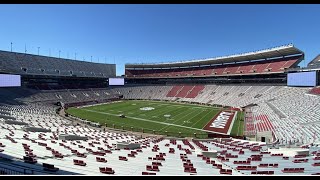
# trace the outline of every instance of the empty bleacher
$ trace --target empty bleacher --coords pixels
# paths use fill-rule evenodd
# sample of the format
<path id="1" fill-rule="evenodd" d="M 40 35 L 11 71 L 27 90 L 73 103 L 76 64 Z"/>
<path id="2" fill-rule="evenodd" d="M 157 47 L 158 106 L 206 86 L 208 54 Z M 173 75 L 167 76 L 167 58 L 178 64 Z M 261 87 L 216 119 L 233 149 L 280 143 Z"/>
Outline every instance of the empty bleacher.
<path id="1" fill-rule="evenodd" d="M 10 52 L 4 51 L 0 51 L 0 59 L 2 71 L 10 73 L 22 74 L 43 75 L 62 76 L 93 77 L 116 77 L 115 65 L 108 64 L 94 63 L 87 62 L 83 61 L 74 60 L 44 56 L 40 56 L 22 53 Z"/>
<path id="2" fill-rule="evenodd" d="M 126 68 L 125 72 L 127 77 L 179 77 L 202 76 L 216 76 L 237 75 L 264 74 L 271 73 L 284 72 L 284 70 L 292 67 L 298 60 L 301 56 L 291 57 L 275 59 L 249 62 L 237 63 L 225 65 L 219 65 L 204 67 L 183 68 L 167 69 L 138 70 Z"/>

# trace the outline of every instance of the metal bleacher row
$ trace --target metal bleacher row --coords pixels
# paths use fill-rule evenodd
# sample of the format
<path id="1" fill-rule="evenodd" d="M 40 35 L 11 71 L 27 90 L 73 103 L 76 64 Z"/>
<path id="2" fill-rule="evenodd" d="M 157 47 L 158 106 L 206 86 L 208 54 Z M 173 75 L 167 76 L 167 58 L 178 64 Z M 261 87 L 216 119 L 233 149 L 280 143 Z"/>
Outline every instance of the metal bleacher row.
<path id="1" fill-rule="evenodd" d="M 23 129 L 25 125 L 6 124 L 4 119 L 0 118 L 0 157 L 15 160 L 9 163 L 0 161 L 0 168 L 5 167 L 19 172 L 23 169 L 31 169 L 33 174 L 75 174 L 110 175 L 188 175 L 192 174 L 203 175 L 225 175 L 232 174 L 236 175 L 263 174 L 305 174 L 309 175 L 319 173 L 320 149 L 309 149 L 311 156 L 305 157 L 286 157 L 268 152 L 265 143 L 244 140 L 228 139 L 201 140 L 173 139 L 167 139 L 151 136 L 143 138 L 128 133 L 105 131 L 91 127 L 86 127 L 72 124 L 69 120 L 57 115 L 54 108 L 38 100 L 44 99 L 53 100 L 61 96 L 65 102 L 75 102 L 74 99 L 87 100 L 82 98 L 96 96 L 95 93 L 105 97 L 112 94 L 123 94 L 125 99 L 149 99 L 172 100 L 178 97 L 166 97 L 175 86 L 136 86 L 99 89 L 38 91 L 27 97 L 21 98 L 25 104 L 17 105 L 0 105 L 0 113 L 8 115 L 33 127 L 49 128 L 52 132 L 31 132 Z M 298 139 L 305 143 L 309 143 L 319 138 L 319 111 L 319 97 L 307 94 L 311 88 L 289 88 L 282 86 L 261 86 L 205 85 L 195 98 L 181 98 L 181 99 L 195 102 L 216 104 L 245 106 L 254 102 L 258 105 L 250 108 L 252 116 L 251 122 L 255 131 L 273 130 L 280 143 L 286 144 Z M 141 148 L 133 150 L 123 149 L 117 149 L 115 145 L 118 141 L 134 142 L 142 144 Z M 83 136 L 87 136 L 89 140 L 73 141 L 57 139 L 60 134 L 71 134 Z M 201 151 L 214 151 L 218 151 L 218 158 L 210 158 L 202 156 Z M 266 102 L 270 103 L 285 115 L 285 118 L 280 118 Z M 23 93 L 21 89 L 11 93 Z M 295 103 L 299 103 L 300 107 L 296 107 Z M 284 102 L 289 105 L 283 106 Z"/>
<path id="2" fill-rule="evenodd" d="M 22 98 L 25 102 L 56 102 L 60 101 L 66 103 L 74 103 L 86 101 L 95 101 L 102 102 L 107 99 L 118 97 L 121 93 L 125 99 L 153 99 L 174 101 L 183 102 L 194 102 L 203 104 L 228 106 L 235 107 L 244 107 L 251 104 L 256 104 L 256 106 L 246 108 L 245 131 L 245 135 L 253 135 L 257 132 L 272 131 L 275 137 L 279 139 L 281 143 L 285 144 L 300 143 L 298 144 L 311 143 L 315 141 L 319 141 L 320 135 L 320 110 L 320 97 L 315 95 L 309 95 L 310 88 L 305 88 L 278 86 L 265 86 L 245 85 L 241 86 L 231 85 L 209 85 L 199 86 L 202 90 L 193 92 L 198 86 L 186 85 L 190 91 L 182 91 L 185 87 L 183 85 L 171 86 L 130 86 L 111 88 L 106 88 L 75 90 L 54 90 L 38 91 L 29 96 Z M 10 92 L 6 91 L 4 98 L 11 97 Z M 19 93 L 23 94 L 20 89 L 13 93 Z M 193 93 L 198 95 L 190 96 Z"/>
<path id="3" fill-rule="evenodd" d="M 260 74 L 267 73 L 282 72 L 286 69 L 291 67 L 298 61 L 299 57 L 289 57 L 287 58 L 283 58 L 274 60 L 249 62 L 233 64 L 221 65 L 217 65 L 205 67 L 182 68 L 166 69 L 137 70 L 135 69 L 126 69 L 125 73 L 127 77 L 175 77 L 180 76 L 178 77 L 193 76 L 218 76 L 229 75 L 250 74 L 254 74 L 258 73 Z"/>
<path id="4" fill-rule="evenodd" d="M 231 175 L 268 174 L 288 174 L 292 175 L 303 174 L 309 175 L 319 173 L 318 162 L 320 158 L 320 150 L 315 151 L 310 149 L 311 156 L 305 157 L 286 157 L 268 152 L 265 143 L 259 142 L 231 139 L 233 138 L 207 140 L 167 139 L 160 137 L 139 137 L 125 133 L 103 131 L 99 129 L 74 125 L 69 121 L 55 114 L 52 107 L 46 106 L 42 104 L 28 104 L 30 105 L 0 106 L 19 121 L 22 121 L 36 127 L 45 127 L 50 128 L 51 132 L 32 132 L 23 130 L 23 126 L 10 124 L 0 123 L 0 156 L 3 158 L 8 158 L 12 160 L 10 163 L 6 162 L 0 162 L 0 167 L 5 167 L 20 172 L 20 169 L 32 169 L 32 174 L 77 174 L 100 175 L 217 175 Z M 135 150 L 125 149 L 117 149 L 115 145 L 119 141 L 141 143 L 141 147 Z M 80 140 L 74 141 L 58 139 L 59 134 L 87 135 L 88 140 Z M 202 151 L 217 151 L 219 156 L 212 158 L 203 156 Z"/>
<path id="5" fill-rule="evenodd" d="M 43 75 L 62 76 L 66 76 L 89 77 L 111 77 L 115 76 L 115 65 L 108 64 L 94 63 L 87 62 L 60 58 L 41 56 L 34 55 L 21 53 L 15 53 L 4 51 L 0 51 L 0 64 L 1 70 L 12 73 L 23 74 Z"/>

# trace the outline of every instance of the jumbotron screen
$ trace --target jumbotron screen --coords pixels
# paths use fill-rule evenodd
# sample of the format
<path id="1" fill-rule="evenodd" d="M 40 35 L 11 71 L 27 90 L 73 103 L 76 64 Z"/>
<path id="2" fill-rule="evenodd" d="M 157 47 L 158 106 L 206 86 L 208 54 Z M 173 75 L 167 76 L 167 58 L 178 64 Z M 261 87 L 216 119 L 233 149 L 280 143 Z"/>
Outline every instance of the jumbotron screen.
<path id="1" fill-rule="evenodd" d="M 124 78 L 109 78 L 109 85 L 112 85 L 110 86 L 115 85 L 124 85 Z"/>
<path id="2" fill-rule="evenodd" d="M 0 87 L 20 87 L 21 85 L 21 76 L 19 75 L 2 74 L 1 74 L 0 75 Z"/>
<path id="3" fill-rule="evenodd" d="M 312 71 L 310 72 L 306 72 L 292 73 L 288 73 L 287 80 L 287 86 L 303 86 L 312 87 L 316 86 L 316 71 Z"/>

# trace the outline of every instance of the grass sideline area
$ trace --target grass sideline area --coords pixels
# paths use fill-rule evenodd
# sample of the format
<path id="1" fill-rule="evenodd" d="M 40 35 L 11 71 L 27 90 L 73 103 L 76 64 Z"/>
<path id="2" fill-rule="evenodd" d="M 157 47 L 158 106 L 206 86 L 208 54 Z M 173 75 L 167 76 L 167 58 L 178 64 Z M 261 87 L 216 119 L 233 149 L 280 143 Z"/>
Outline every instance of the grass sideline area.
<path id="1" fill-rule="evenodd" d="M 230 135 L 237 136 L 243 136 L 244 124 L 244 118 L 245 112 L 243 111 L 238 111 L 237 114 L 237 116 L 233 125 Z"/>
<path id="2" fill-rule="evenodd" d="M 142 131 L 149 133 L 153 133 L 153 129 L 158 134 L 166 134 L 172 136 L 177 136 L 180 131 L 182 137 L 191 136 L 195 133 L 197 133 L 197 137 L 203 138 L 207 138 L 207 133 L 201 129 L 222 109 L 216 107 L 192 104 L 187 104 L 172 102 L 155 101 L 135 100 L 124 100 L 124 101 L 79 108 L 69 108 L 66 112 L 76 117 L 89 120 L 95 122 L 99 122 L 102 126 L 106 123 L 108 127 L 113 127 L 113 124 L 117 129 L 121 129 L 137 131 Z M 119 117 L 119 114 L 123 114 L 127 117 L 123 118 Z M 165 117 L 165 115 L 170 115 L 170 117 Z"/>

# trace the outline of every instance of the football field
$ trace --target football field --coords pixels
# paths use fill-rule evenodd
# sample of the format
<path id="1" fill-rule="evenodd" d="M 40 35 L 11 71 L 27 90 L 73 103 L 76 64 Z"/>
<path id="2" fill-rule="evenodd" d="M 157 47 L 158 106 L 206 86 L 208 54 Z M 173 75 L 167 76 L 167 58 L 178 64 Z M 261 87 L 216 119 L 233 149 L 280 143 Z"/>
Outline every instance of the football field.
<path id="1" fill-rule="evenodd" d="M 156 134 L 166 134 L 176 136 L 181 132 L 181 136 L 192 136 L 194 132 L 200 137 L 206 137 L 207 132 L 202 128 L 222 109 L 215 107 L 190 104 L 186 104 L 171 102 L 154 101 L 132 100 L 125 100 L 106 104 L 97 105 L 89 107 L 70 108 L 66 111 L 71 115 L 92 121 L 98 122 L 102 125 L 106 125 L 109 127 L 114 127 L 118 129 L 121 129 L 137 131 L 142 131 L 149 133 L 153 133 L 154 130 Z M 124 114 L 126 118 L 119 117 L 120 114 Z"/>

